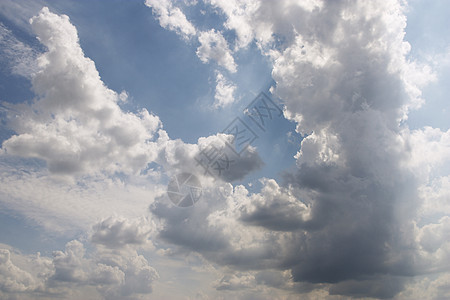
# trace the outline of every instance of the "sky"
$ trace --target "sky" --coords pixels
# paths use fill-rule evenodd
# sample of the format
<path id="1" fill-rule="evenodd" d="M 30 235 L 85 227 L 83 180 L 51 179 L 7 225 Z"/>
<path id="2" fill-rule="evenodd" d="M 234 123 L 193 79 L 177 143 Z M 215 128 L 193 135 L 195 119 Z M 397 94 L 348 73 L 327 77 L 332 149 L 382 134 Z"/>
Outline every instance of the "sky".
<path id="1" fill-rule="evenodd" d="M 0 6 L 0 299 L 450 299 L 450 106 L 446 96 L 450 91 L 450 13 L 447 1 L 400 1 L 242 0 L 24 1 L 2 0 Z"/>

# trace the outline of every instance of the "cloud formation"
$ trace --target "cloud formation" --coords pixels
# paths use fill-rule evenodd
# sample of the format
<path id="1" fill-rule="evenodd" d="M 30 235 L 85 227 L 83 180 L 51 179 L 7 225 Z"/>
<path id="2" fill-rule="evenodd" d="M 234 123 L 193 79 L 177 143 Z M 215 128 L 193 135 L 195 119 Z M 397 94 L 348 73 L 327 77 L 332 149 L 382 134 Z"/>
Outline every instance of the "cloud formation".
<path id="1" fill-rule="evenodd" d="M 216 76 L 216 86 L 214 106 L 215 108 L 225 107 L 231 104 L 235 101 L 235 98 L 234 93 L 236 89 L 236 86 L 225 78 L 223 74 L 217 71 Z"/>
<path id="2" fill-rule="evenodd" d="M 402 4 L 396 1 L 364 2 L 353 3 L 312 1 L 299 5 L 289 1 L 273 3 L 256 1 L 250 6 L 244 0 L 233 4 L 222 1 L 208 1 L 212 6 L 220 8 L 226 17 L 224 27 L 236 30 L 238 47 L 244 47 L 254 38 L 262 52 L 273 60 L 272 75 L 277 84 L 273 92 L 286 103 L 285 116 L 297 123 L 297 132 L 307 136 L 302 142 L 297 155 L 297 171 L 287 173 L 281 186 L 273 180 L 264 180 L 261 192 L 250 194 L 244 186 L 220 187 L 227 191 L 226 206 L 212 206 L 211 210 L 197 211 L 191 216 L 195 221 L 185 223 L 182 235 L 174 234 L 178 216 L 165 214 L 161 207 L 153 207 L 153 213 L 166 219 L 168 223 L 161 233 L 161 237 L 187 250 L 200 252 L 211 261 L 240 270 L 271 268 L 291 271 L 295 283 L 310 283 L 309 288 L 296 286 L 305 293 L 315 289 L 325 289 L 330 295 L 365 296 L 387 298 L 400 295 L 407 286 L 408 276 L 419 276 L 431 270 L 424 265 L 439 265 L 448 252 L 439 233 L 445 231 L 447 220 L 443 211 L 433 224 L 421 226 L 415 221 L 425 198 L 429 205 L 448 191 L 446 172 L 447 150 L 446 133 L 431 128 L 410 133 L 404 123 L 408 111 L 422 104 L 420 89 L 435 78 L 429 68 L 405 59 L 411 47 L 403 40 L 406 21 Z M 201 237 L 193 233 L 200 219 L 207 220 L 208 226 Z M 421 154 L 431 146 L 437 157 Z M 231 278 L 224 281 L 220 288 L 232 287 Z M 195 242 L 186 242 L 185 235 L 196 236 Z M 432 258 L 424 252 L 435 253 L 439 248 L 440 254 Z M 430 182 L 434 182 L 439 192 L 431 190 Z M 421 242 L 427 249 L 415 251 Z M 449 272 L 444 266 L 439 272 Z"/>
<path id="3" fill-rule="evenodd" d="M 21 113 L 10 122 L 17 134 L 4 142 L 0 185 L 3 204 L 44 223 L 47 228 L 66 222 L 66 227 L 95 223 L 86 241 L 75 240 L 68 242 L 64 251 L 54 251 L 53 257 L 24 256 L 7 246 L 0 250 L 0 297 L 26 294 L 50 296 L 66 294 L 75 299 L 89 296 L 116 299 L 147 297 L 159 275 L 140 251 L 161 247 L 158 252 L 167 257 L 200 257 L 203 263 L 215 266 L 210 288 L 240 298 L 273 298 L 293 294 L 304 298 L 363 297 L 386 298 L 448 298 L 450 246 L 446 239 L 449 233 L 450 157 L 449 131 L 428 127 L 411 131 L 405 122 L 409 111 L 422 105 L 421 89 L 436 77 L 429 67 L 406 59 L 411 46 L 404 40 L 406 22 L 403 4 L 395 0 L 370 2 L 280 1 L 204 1 L 223 15 L 223 27 L 236 35 L 214 28 L 198 31 L 171 1 L 146 1 L 161 25 L 185 38 L 199 36 L 197 55 L 204 62 L 214 62 L 232 73 L 238 70 L 233 54 L 255 42 L 272 63 L 273 92 L 285 102 L 284 116 L 296 123 L 296 131 L 304 137 L 298 147 L 295 167 L 283 173 L 281 181 L 263 177 L 258 184 L 261 188 L 209 179 L 194 158 L 209 146 L 223 148 L 230 137 L 222 134 L 199 138 L 195 145 L 171 139 L 158 118 L 145 110 L 135 113 L 122 111 L 121 104 L 126 95 L 109 90 L 101 80 L 93 61 L 83 55 L 75 28 L 64 15 L 59 16 L 44 8 L 32 21 L 33 30 L 48 50 L 38 58 L 39 71 L 31 77 L 37 98 L 32 105 L 16 106 Z M 204 184 L 203 199 L 191 208 L 177 209 L 165 198 L 160 169 L 147 167 L 154 161 L 170 175 L 187 171 L 197 174 Z M 250 147 L 221 178 L 229 182 L 240 180 L 263 165 L 254 147 Z M 50 173 L 76 176 L 76 182 L 61 183 L 48 176 L 40 165 L 35 170 L 25 162 L 21 170 L 10 170 L 14 155 L 38 158 L 46 162 Z M 236 86 L 216 70 L 216 104 L 221 107 L 231 103 Z M 137 218 L 149 206 L 151 215 Z M 125 217 L 110 216 L 120 210 Z"/>
<path id="4" fill-rule="evenodd" d="M 157 17 L 161 26 L 162 27 L 174 31 L 178 34 L 185 38 L 189 38 L 191 36 L 196 34 L 196 30 L 194 26 L 189 22 L 183 12 L 177 7 L 173 5 L 172 1 L 168 0 L 158 1 L 160 0 L 146 0 L 145 5 L 153 9 L 153 12 Z"/>
<path id="5" fill-rule="evenodd" d="M 220 32 L 216 31 L 214 28 L 209 31 L 201 32 L 198 39 L 199 39 L 200 45 L 197 50 L 197 55 L 202 62 L 206 63 L 212 60 L 213 61 L 217 62 L 219 66 L 226 68 L 229 72 L 234 73 L 237 71 L 237 66 L 232 55 L 227 42 Z"/>
<path id="6" fill-rule="evenodd" d="M 31 19 L 32 27 L 41 43 L 47 47 L 48 51 L 41 55 L 38 60 L 40 69 L 32 79 L 34 91 L 39 97 L 32 107 L 15 118 L 12 125 L 17 134 L 3 143 L 3 149 L 9 154 L 40 158 L 46 161 L 51 172 L 65 174 L 81 173 L 102 170 L 112 173 L 118 171 L 129 173 L 135 173 L 145 166 L 151 159 L 152 149 L 149 141 L 153 139 L 157 129 L 161 126 L 159 118 L 143 110 L 137 114 L 123 112 L 118 104 L 119 95 L 105 86 L 101 80 L 93 61 L 85 57 L 79 43 L 77 32 L 67 16 L 57 16 L 44 7 L 38 16 Z"/>
<path id="7" fill-rule="evenodd" d="M 88 255 L 85 244 L 77 240 L 72 240 L 66 244 L 64 251 L 54 251 L 52 257 L 43 257 L 38 253 L 34 256 L 28 256 L 18 253 L 12 253 L 13 249 L 0 249 L 0 296 L 5 297 L 24 296 L 28 299 L 37 298 L 49 298 L 61 295 L 68 299 L 81 298 L 128 299 L 140 299 L 152 292 L 152 283 L 159 278 L 157 271 L 150 265 L 146 258 L 135 251 L 142 246 L 135 241 L 141 239 L 139 232 L 141 223 L 120 218 L 111 218 L 103 221 L 93 227 L 93 233 L 91 242 L 96 251 Z M 110 231 L 118 232 L 114 228 L 121 227 L 127 222 L 127 231 L 136 233 L 127 235 L 126 240 L 112 233 L 105 237 L 104 224 L 110 224 Z M 14 261 L 21 262 L 21 267 L 16 265 Z M 119 243 L 116 238 L 121 239 Z"/>

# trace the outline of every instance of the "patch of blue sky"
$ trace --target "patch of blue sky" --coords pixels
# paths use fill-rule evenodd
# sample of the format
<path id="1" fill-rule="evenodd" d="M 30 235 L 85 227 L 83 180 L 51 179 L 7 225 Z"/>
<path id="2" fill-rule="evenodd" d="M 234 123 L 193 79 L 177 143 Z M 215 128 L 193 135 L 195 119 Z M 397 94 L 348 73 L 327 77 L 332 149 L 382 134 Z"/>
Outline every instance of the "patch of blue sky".
<path id="1" fill-rule="evenodd" d="M 0 73 L 0 101 L 4 102 L 17 103 L 29 101 L 35 96 L 31 90 L 31 83 L 29 79 L 14 72 L 14 68 L 18 58 L 17 48 L 19 43 L 28 48 L 33 49 L 37 52 L 42 52 L 46 49 L 37 40 L 35 36 L 31 35 L 28 31 L 12 22 L 2 14 L 0 12 L 0 69 L 2 70 Z"/>
<path id="2" fill-rule="evenodd" d="M 448 35 L 448 28 L 450 28 L 450 20 L 448 17 L 450 12 L 450 8 L 447 1 L 441 0 L 436 1 L 414 0 L 409 2 L 409 8 L 407 12 L 407 23 L 405 40 L 407 40 L 411 45 L 410 59 L 417 60 L 431 65 L 437 76 L 437 80 L 431 83 L 423 89 L 422 94 L 425 102 L 420 109 L 411 111 L 408 117 L 407 123 L 411 129 L 417 129 L 425 126 L 429 126 L 446 130 L 450 129 L 450 103 L 448 100 L 450 93 L 450 35 Z"/>
<path id="3" fill-rule="evenodd" d="M 33 222 L 12 211 L 2 208 L 0 211 L 0 232 L 0 242 L 21 250 L 20 251 L 25 254 L 35 254 L 37 250 L 44 256 L 51 256 L 54 250 L 63 248 L 66 243 L 71 239 L 67 237 L 63 237 L 59 234 L 53 234 L 50 232 L 45 230 Z"/>

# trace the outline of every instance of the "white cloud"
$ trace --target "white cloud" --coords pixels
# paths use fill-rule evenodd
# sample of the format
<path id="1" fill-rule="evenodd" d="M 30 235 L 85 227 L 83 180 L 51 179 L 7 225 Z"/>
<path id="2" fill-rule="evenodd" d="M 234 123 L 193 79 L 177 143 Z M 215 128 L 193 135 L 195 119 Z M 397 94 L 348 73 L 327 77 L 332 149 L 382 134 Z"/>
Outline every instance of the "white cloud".
<path id="1" fill-rule="evenodd" d="M 214 107 L 217 108 L 225 107 L 231 104 L 235 101 L 234 93 L 236 90 L 236 85 L 229 81 L 224 77 L 222 73 L 218 72 L 216 72 L 216 87 L 215 96 Z"/>
<path id="2" fill-rule="evenodd" d="M 158 183 L 160 175 L 150 170 L 148 176 L 132 177 L 128 178 L 125 182 L 116 178 L 111 179 L 104 176 L 88 176 L 80 178 L 75 181 L 66 181 L 55 178 L 41 167 L 33 165 L 33 160 L 26 160 L 22 162 L 18 159 L 11 159 L 11 162 L 5 159 L 1 161 L 0 176 L 0 202 L 3 207 L 15 211 L 26 218 L 31 222 L 40 226 L 46 230 L 62 234 L 72 234 L 76 232 L 88 230 L 91 224 L 99 220 L 113 215 L 119 211 L 124 217 L 133 218 L 142 216 L 152 202 L 158 197 L 165 194 L 166 186 Z"/>
<path id="3" fill-rule="evenodd" d="M 255 278 L 253 275 L 247 274 L 232 274 L 230 275 L 226 275 L 224 276 L 218 281 L 214 285 L 217 290 L 237 290 L 249 288 L 254 287 L 256 284 Z"/>
<path id="4" fill-rule="evenodd" d="M 40 158 L 46 161 L 50 170 L 55 173 L 72 174 L 103 170 L 112 173 L 118 171 L 129 173 L 136 173 L 152 160 L 154 151 L 150 142 L 161 124 L 157 117 L 148 113 L 145 109 L 137 114 L 123 112 L 118 105 L 119 95 L 105 86 L 101 80 L 93 61 L 85 57 L 79 44 L 76 29 L 71 25 L 67 16 L 57 16 L 44 7 L 39 14 L 31 20 L 32 26 L 40 41 L 49 49 L 38 58 L 40 69 L 32 79 L 33 89 L 39 97 L 30 110 L 22 110 L 22 114 L 15 117 L 12 125 L 17 134 L 3 143 L 3 149 L 9 154 Z"/>
<path id="5" fill-rule="evenodd" d="M 227 17 L 227 20 L 224 25 L 227 29 L 235 30 L 238 38 L 238 41 L 236 45 L 236 49 L 246 47 L 250 43 L 251 43 L 254 37 L 253 29 L 253 25 L 250 19 L 251 16 L 256 12 L 260 5 L 260 1 L 249 0 L 235 0 L 231 1 L 213 0 L 204 1 L 215 7 L 220 8 Z"/>
<path id="6" fill-rule="evenodd" d="M 186 169 L 188 165 L 195 169 L 194 156 L 199 150 L 197 145 L 186 144 L 180 140 L 171 140 L 166 132 L 161 129 L 162 125 L 158 117 L 151 114 L 145 109 L 137 113 L 124 112 L 118 104 L 128 97 L 125 91 L 119 94 L 107 88 L 101 80 L 93 61 L 85 57 L 79 43 L 76 29 L 69 21 L 67 16 L 57 16 L 44 7 L 38 16 L 32 18 L 32 26 L 40 41 L 49 49 L 39 57 L 39 70 L 33 78 L 33 89 L 39 97 L 31 106 L 23 105 L 10 108 L 10 125 L 17 134 L 3 142 L 3 149 L 6 154 L 27 157 L 35 157 L 46 161 L 48 168 L 52 174 L 75 176 L 123 173 L 130 176 L 139 174 L 150 162 L 156 162 L 164 167 L 165 171 L 171 174 L 173 170 Z M 230 93 L 234 88 L 219 76 L 220 104 L 230 101 Z M 221 35 L 218 48 L 222 49 L 226 42 Z M 211 32 L 213 39 L 220 37 L 217 33 Z"/>
<path id="7" fill-rule="evenodd" d="M 110 217 L 93 226 L 94 231 L 91 237 L 91 241 L 96 244 L 104 245 L 110 248 L 121 248 L 127 245 L 143 246 L 149 239 L 151 232 L 155 230 L 155 224 L 152 225 L 149 220 L 142 218 L 141 219 L 132 221 L 124 218 L 116 218 Z"/>
<path id="8" fill-rule="evenodd" d="M 31 291 L 37 289 L 37 283 L 31 274 L 19 268 L 13 264 L 10 258 L 10 251 L 7 249 L 0 249 L 0 291 L 10 293 Z"/>
<path id="9" fill-rule="evenodd" d="M 119 231 L 136 232 L 142 229 L 139 223 L 123 218 L 118 218 L 114 220 L 110 218 L 94 226 L 93 241 L 94 250 L 87 252 L 86 245 L 78 240 L 73 240 L 67 243 L 64 251 L 54 251 L 52 257 L 43 257 L 39 255 L 26 256 L 9 247 L 0 250 L 0 297 L 22 297 L 37 299 L 46 299 L 56 295 L 62 296 L 66 299 L 93 298 L 112 299 L 133 299 L 145 297 L 152 292 L 152 283 L 159 278 L 157 271 L 152 267 L 144 256 L 138 254 L 136 250 L 142 248 L 145 243 L 136 243 L 136 239 L 129 239 L 117 236 L 122 241 L 115 243 L 102 243 L 106 239 L 99 239 L 98 235 L 105 234 L 104 224 L 115 223 L 116 227 L 109 228 L 113 231 L 119 225 Z M 138 233 L 135 237 L 144 240 Z M 114 231 L 108 236 L 113 239 Z M 127 224 L 125 229 L 122 224 Z"/>
<path id="10" fill-rule="evenodd" d="M 154 13 L 157 17 L 162 27 L 176 32 L 186 38 L 196 34 L 196 30 L 194 26 L 189 22 L 183 12 L 178 7 L 174 6 L 172 0 L 146 0 L 145 5 L 152 8 Z"/>
<path id="11" fill-rule="evenodd" d="M 39 215 L 42 206 L 60 219 L 47 224 L 60 224 L 75 211 L 74 224 L 96 222 L 91 237 L 96 253 L 86 254 L 85 245 L 76 241 L 68 243 L 65 251 L 56 252 L 42 279 L 37 279 L 31 270 L 17 267 L 4 249 L 0 260 L 5 266 L 0 272 L 8 286 L 2 286 L 3 292 L 35 291 L 37 286 L 63 290 L 65 285 L 82 287 L 80 292 L 100 293 L 108 298 L 133 297 L 133 292 L 148 294 L 158 275 L 145 258 L 135 251 L 135 247 L 144 247 L 153 234 L 174 248 L 162 252 L 174 254 L 196 252 L 215 265 L 226 266 L 228 274 L 217 279 L 213 286 L 220 290 L 241 291 L 269 287 L 282 288 L 309 297 L 388 297 L 420 298 L 428 292 L 437 297 L 446 297 L 450 252 L 448 237 L 449 223 L 447 205 L 450 188 L 448 174 L 448 132 L 430 128 L 409 132 L 400 122 L 409 108 L 419 106 L 420 91 L 432 74 L 427 67 L 405 60 L 410 47 L 403 41 L 406 24 L 402 6 L 396 1 L 358 2 L 353 3 L 309 1 L 300 5 L 293 1 L 265 2 L 242 2 L 209 1 L 213 6 L 222 9 L 226 16 L 225 26 L 237 32 L 236 50 L 255 40 L 273 61 L 273 76 L 277 84 L 274 92 L 286 102 L 285 116 L 297 123 L 297 132 L 309 135 L 303 140 L 297 156 L 297 169 L 284 175 L 284 185 L 270 179 L 262 180 L 262 190 L 251 193 L 243 186 L 205 180 L 204 200 L 197 203 L 194 209 L 178 210 L 158 196 L 163 194 L 158 184 L 150 195 L 151 213 L 162 220 L 153 233 L 153 222 L 147 219 L 131 220 L 115 217 L 98 221 L 92 217 L 107 218 L 112 210 L 124 209 L 126 217 L 138 217 L 132 203 L 124 204 L 121 199 L 136 199 L 140 211 L 144 210 L 146 190 L 111 179 L 104 183 L 89 183 L 87 189 L 53 182 L 41 173 L 3 170 L 2 184 L 3 202 L 44 221 L 46 214 Z M 47 161 L 51 172 L 94 174 L 91 178 L 106 179 L 97 170 L 111 174 L 118 171 L 134 175 L 152 161 L 158 162 L 169 174 L 198 169 L 193 156 L 210 143 L 219 146 L 224 143 L 218 135 L 199 139 L 197 145 L 170 139 L 157 118 L 144 111 L 140 114 L 124 113 L 117 104 L 120 97 L 101 82 L 92 61 L 84 57 L 74 29 L 66 17 L 55 16 L 44 9 L 32 22 L 36 32 L 49 51 L 40 60 L 42 71 L 35 76 L 33 85 L 40 98 L 29 111 L 23 107 L 22 124 L 15 124 L 18 135 L 3 144 L 6 151 L 26 156 L 36 156 Z M 204 62 L 215 61 L 232 72 L 237 70 L 227 42 L 218 30 L 200 32 L 197 54 Z M 161 5 L 155 10 L 162 26 L 186 36 L 195 34 L 185 22 L 181 13 L 168 2 L 153 3 L 148 5 Z M 260 164 L 257 154 L 251 147 L 244 163 L 238 162 L 229 178 L 241 178 Z M 408 282 L 414 274 L 428 277 L 415 283 Z M 128 175 L 141 183 L 146 177 Z M 284 285 L 273 278 L 282 274 Z M 86 205 L 88 199 L 95 199 L 95 206 Z M 220 72 L 216 78 L 226 80 Z M 68 202 L 72 209 L 63 209 Z"/>
<path id="12" fill-rule="evenodd" d="M 206 63 L 210 61 L 215 61 L 221 66 L 227 69 L 228 71 L 233 73 L 237 71 L 237 66 L 230 50 L 227 42 L 220 32 L 216 31 L 215 29 L 211 29 L 211 30 L 200 33 L 198 38 L 200 43 L 200 45 L 197 50 L 197 55 L 202 62 Z"/>
<path id="13" fill-rule="evenodd" d="M 429 300 L 434 299 L 445 299 L 450 297 L 450 273 L 441 273 L 436 276 L 430 277 L 422 276 L 415 279 L 410 283 L 406 286 L 405 290 L 400 293 L 393 299 L 425 299 Z"/>
<path id="14" fill-rule="evenodd" d="M 447 175 L 450 170 L 450 130 L 444 132 L 437 128 L 427 127 L 422 129 L 404 132 L 405 138 L 411 150 L 411 156 L 407 166 L 413 171 L 425 182 L 441 175 Z"/>
<path id="15" fill-rule="evenodd" d="M 450 196 L 450 176 L 439 176 L 434 178 L 428 182 L 422 184 L 419 188 L 419 194 L 423 202 L 419 209 L 420 217 L 426 219 L 435 216 L 439 217 L 445 215 L 450 216 L 450 204 L 448 200 Z"/>

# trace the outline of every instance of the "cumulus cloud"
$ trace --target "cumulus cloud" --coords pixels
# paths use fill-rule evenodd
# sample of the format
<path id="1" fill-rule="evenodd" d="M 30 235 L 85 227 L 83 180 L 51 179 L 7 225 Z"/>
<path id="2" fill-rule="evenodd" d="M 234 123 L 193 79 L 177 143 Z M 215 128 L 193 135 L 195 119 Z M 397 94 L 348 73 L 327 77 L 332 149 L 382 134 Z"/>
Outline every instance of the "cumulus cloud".
<path id="1" fill-rule="evenodd" d="M 234 274 L 230 275 L 226 275 L 221 278 L 215 285 L 216 290 L 236 290 L 248 288 L 255 286 L 255 280 L 254 276 L 245 274 Z"/>
<path id="2" fill-rule="evenodd" d="M 143 245 L 147 242 L 151 232 L 155 229 L 149 224 L 149 220 L 143 219 L 132 221 L 122 218 L 115 218 L 111 217 L 102 221 L 94 226 L 94 232 L 91 238 L 91 241 L 96 244 L 104 245 L 110 248 L 120 248 L 126 245 Z"/>
<path id="3" fill-rule="evenodd" d="M 0 249 L 0 291 L 5 292 L 11 293 L 31 291 L 37 288 L 37 283 L 30 273 L 27 272 L 14 265 L 10 258 L 10 251 L 7 249 Z"/>
<path id="4" fill-rule="evenodd" d="M 227 42 L 220 32 L 216 31 L 215 29 L 211 29 L 211 30 L 200 33 L 198 38 L 200 43 L 196 53 L 202 62 L 206 63 L 210 61 L 215 61 L 218 65 L 223 67 L 232 73 L 237 72 L 237 66 L 230 50 Z"/>
<path id="5" fill-rule="evenodd" d="M 180 8 L 174 6 L 173 2 L 169 0 L 160 1 L 150 0 L 145 1 L 146 6 L 151 7 L 153 11 L 160 23 L 161 27 L 174 31 L 179 34 L 185 39 L 197 35 L 200 45 L 197 49 L 196 54 L 203 63 L 214 62 L 228 70 L 229 72 L 234 73 L 237 71 L 237 65 L 234 60 L 233 53 L 230 49 L 227 41 L 223 36 L 221 32 L 211 28 L 209 31 L 197 31 L 193 25 L 187 20 L 185 15 Z"/>
<path id="6" fill-rule="evenodd" d="M 145 5 L 152 8 L 154 13 L 157 17 L 162 27 L 176 32 L 186 38 L 196 34 L 196 30 L 194 26 L 189 22 L 184 14 L 178 7 L 174 6 L 171 0 L 165 0 L 161 1 L 157 0 L 146 0 Z"/>
<path id="7" fill-rule="evenodd" d="M 69 299 L 81 298 L 134 299 L 144 297 L 152 292 L 152 283 L 160 277 L 156 270 L 150 266 L 148 260 L 135 251 L 143 246 L 145 240 L 137 232 L 141 229 L 138 221 L 130 220 L 116 217 L 104 220 L 94 226 L 92 238 L 94 249 L 88 252 L 85 244 L 76 239 L 67 243 L 64 251 L 54 251 L 52 257 L 43 257 L 38 254 L 30 257 L 19 253 L 12 254 L 13 248 L 0 249 L 0 296 L 5 297 L 11 297 L 20 296 L 36 298 L 46 298 L 61 295 Z M 112 240 L 114 235 L 122 241 L 105 243 L 105 224 L 113 224 L 117 226 L 108 226 L 112 232 L 109 236 Z M 125 238 L 115 234 L 123 228 L 126 223 L 125 230 L 131 233 L 135 233 L 134 238 Z M 141 239 L 141 243 L 136 243 L 137 239 Z M 20 266 L 16 265 L 18 261 Z"/>
<path id="8" fill-rule="evenodd" d="M 232 1 L 212 0 L 204 1 L 211 5 L 220 9 L 227 17 L 227 19 L 224 25 L 227 29 L 235 30 L 238 38 L 236 45 L 237 49 L 244 47 L 251 43 L 254 37 L 253 26 L 251 20 L 251 16 L 256 12 L 260 5 L 260 1 L 252 1 L 242 0 Z"/>
<path id="9" fill-rule="evenodd" d="M 144 167 L 152 158 L 152 152 L 150 141 L 161 124 L 158 118 L 144 109 L 137 114 L 123 112 L 118 105 L 119 95 L 105 86 L 101 80 L 93 61 L 85 57 L 80 47 L 76 30 L 67 16 L 57 16 L 44 7 L 38 15 L 31 19 L 32 27 L 41 43 L 47 47 L 48 51 L 39 57 L 38 61 L 40 69 L 32 79 L 33 89 L 39 97 L 32 107 L 16 117 L 12 125 L 17 134 L 3 143 L 3 149 L 9 154 L 41 158 L 47 162 L 49 170 L 55 173 L 69 174 L 104 170 L 108 172 L 122 171 L 128 173 L 134 173 Z"/>
<path id="10" fill-rule="evenodd" d="M 16 134 L 2 143 L 4 153 L 26 157 L 35 157 L 45 160 L 50 171 L 54 174 L 75 175 L 123 172 L 127 174 L 136 174 L 145 168 L 148 163 L 155 161 L 165 167 L 167 172 L 184 164 L 189 165 L 188 160 L 195 162 L 193 158 L 199 146 L 186 144 L 180 140 L 171 140 L 166 132 L 161 129 L 162 125 L 158 117 L 143 109 L 139 113 L 124 112 L 119 105 L 126 97 L 126 91 L 118 94 L 105 86 L 101 79 L 93 61 L 85 57 L 79 43 L 76 29 L 70 22 L 67 16 L 57 16 L 44 7 L 38 16 L 31 19 L 33 29 L 41 43 L 47 47 L 48 51 L 39 56 L 39 71 L 32 77 L 33 89 L 38 96 L 31 107 L 24 105 L 12 108 L 10 112 L 20 111 L 18 115 L 11 113 L 10 124 Z M 229 101 L 230 91 L 235 88 L 219 78 L 220 102 Z"/>
<path id="11" fill-rule="evenodd" d="M 218 108 L 225 107 L 231 104 L 235 101 L 234 93 L 236 89 L 236 85 L 235 85 L 231 82 L 225 78 L 223 74 L 219 72 L 216 72 L 216 87 L 215 94 L 214 98 L 215 98 L 214 104 L 213 104 L 215 108 Z"/>
<path id="12" fill-rule="evenodd" d="M 70 22 L 68 17 L 56 15 L 45 8 L 31 21 L 33 29 L 40 41 L 48 50 L 38 57 L 38 71 L 32 77 L 33 89 L 38 97 L 31 104 L 13 105 L 6 106 L 8 124 L 16 133 L 2 144 L 0 193 L 2 205 L 20 213 L 48 230 L 59 232 L 75 232 L 79 230 L 87 230 L 88 226 L 100 218 L 105 218 L 119 211 L 126 217 L 137 217 L 157 198 L 165 193 L 165 187 L 161 182 L 161 168 L 147 168 L 149 163 L 156 162 L 169 176 L 185 171 L 197 173 L 201 178 L 204 174 L 194 157 L 210 143 L 225 144 L 219 135 L 199 139 L 198 144 L 187 144 L 180 140 L 172 140 L 163 129 L 159 118 L 144 109 L 137 113 L 123 111 L 119 104 L 127 98 L 127 92 L 117 93 L 107 88 L 101 79 L 93 61 L 86 57 L 80 47 L 76 29 Z M 231 181 L 243 178 L 248 173 L 260 167 L 262 163 L 256 151 L 251 151 L 235 160 L 236 167 L 223 176 Z M 115 225 L 104 223 L 105 230 L 113 230 L 112 225 L 119 235 L 127 228 L 127 224 Z M 112 240 L 104 240 L 110 247 L 114 246 Z M 115 174 L 124 174 L 118 179 Z M 105 231 L 106 236 L 114 234 Z"/>
<path id="13" fill-rule="evenodd" d="M 353 3 L 312 1 L 300 5 L 290 1 L 273 3 L 265 2 L 240 2 L 208 1 L 211 5 L 221 9 L 226 16 L 225 27 L 236 30 L 239 48 L 256 39 L 263 53 L 271 58 L 273 63 L 272 75 L 277 84 L 273 92 L 286 103 L 285 116 L 297 123 L 297 132 L 305 136 L 297 155 L 297 171 L 286 173 L 281 186 L 273 180 L 266 180 L 260 193 L 249 194 L 245 187 L 220 186 L 226 204 L 191 214 L 195 221 L 184 222 L 182 233 L 175 231 L 179 218 L 159 206 L 152 207 L 153 213 L 168 220 L 161 237 L 189 251 L 198 251 L 211 261 L 239 269 L 275 268 L 290 271 L 294 282 L 311 284 L 312 289 L 325 289 L 326 294 L 388 298 L 400 293 L 405 288 L 408 276 L 424 274 L 428 260 L 438 263 L 442 260 L 413 250 L 422 242 L 423 252 L 440 251 L 438 256 L 447 259 L 446 245 L 442 243 L 441 233 L 446 231 L 447 218 L 438 219 L 436 224 L 418 228 L 412 220 L 416 217 L 426 192 L 435 199 L 446 196 L 445 176 L 433 174 L 442 164 L 447 158 L 446 133 L 431 129 L 409 133 L 403 122 L 409 109 L 421 106 L 421 88 L 435 78 L 429 67 L 405 59 L 411 47 L 403 40 L 406 21 L 402 4 L 396 1 L 364 2 Z M 204 236 L 193 233 L 200 219 L 207 220 Z M 431 175 L 439 191 L 434 191 L 427 178 Z M 431 145 L 438 155 L 435 159 L 427 150 Z M 424 174 L 414 173 L 418 166 L 425 166 Z M 194 235 L 196 243 L 185 240 L 185 235 Z M 233 285 L 225 277 L 223 287 Z M 427 185 L 420 187 L 424 177 Z M 429 232 L 441 232 L 436 237 Z"/>
<path id="14" fill-rule="evenodd" d="M 297 168 L 284 173 L 283 180 L 261 179 L 261 190 L 252 191 L 246 186 L 205 180 L 203 199 L 192 209 L 173 209 L 160 193 L 153 193 L 149 211 L 160 221 L 153 232 L 154 224 L 147 219 L 131 220 L 114 217 L 97 222 L 89 236 L 95 252 L 87 254 L 86 245 L 78 241 L 68 243 L 65 250 L 55 252 L 53 257 L 42 260 L 44 274 L 38 279 L 33 271 L 16 266 L 9 250 L 0 251 L 1 291 L 9 295 L 23 291 L 56 291 L 75 286 L 82 287 L 82 294 L 90 288 L 108 298 L 133 297 L 150 292 L 158 274 L 135 249 L 149 244 L 149 236 L 174 246 L 166 252 L 173 254 L 199 253 L 205 259 L 228 270 L 211 285 L 218 290 L 231 292 L 269 287 L 306 294 L 312 298 L 336 296 L 388 298 L 421 298 L 429 293 L 437 297 L 447 297 L 450 248 L 445 238 L 449 233 L 448 198 L 450 187 L 448 173 L 448 133 L 431 127 L 410 132 L 404 122 L 410 109 L 422 104 L 420 89 L 434 77 L 432 70 L 406 59 L 410 46 L 403 40 L 406 23 L 403 6 L 397 1 L 358 1 L 353 3 L 316 1 L 294 2 L 210 1 L 210 5 L 224 12 L 225 28 L 237 31 L 236 50 L 256 42 L 273 63 L 274 93 L 285 101 L 284 115 L 297 124 L 296 131 L 304 136 L 296 156 Z M 124 113 L 117 104 L 122 97 L 103 85 L 92 61 L 85 57 L 79 45 L 76 31 L 66 16 L 57 16 L 44 9 L 33 21 L 33 29 L 48 50 L 39 60 L 40 70 L 33 79 L 33 88 L 39 97 L 32 107 L 24 107 L 13 126 L 17 134 L 2 144 L 7 153 L 44 159 L 52 173 L 95 173 L 98 169 L 111 174 L 117 171 L 135 175 L 151 162 L 158 162 L 170 175 L 184 170 L 206 175 L 194 158 L 211 144 L 220 150 L 229 136 L 219 134 L 198 140 L 197 145 L 170 139 L 157 117 L 144 110 L 140 113 Z M 203 62 L 214 61 L 232 73 L 237 69 L 227 41 L 219 30 L 200 31 L 197 54 Z M 183 14 L 169 2 L 148 2 L 164 27 L 186 36 L 196 35 L 196 31 Z M 238 180 L 263 164 L 251 146 L 222 179 L 229 181 Z M 1 183 L 6 198 L 19 192 L 18 185 L 11 185 L 6 172 Z M 21 173 L 15 177 L 17 182 L 24 182 L 39 175 Z M 69 190 L 61 194 L 68 198 Z M 16 202 L 23 206 L 29 202 Z"/>

